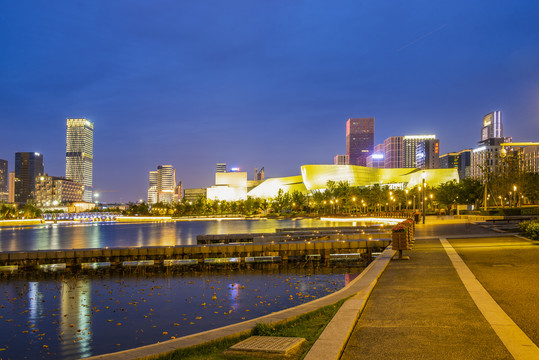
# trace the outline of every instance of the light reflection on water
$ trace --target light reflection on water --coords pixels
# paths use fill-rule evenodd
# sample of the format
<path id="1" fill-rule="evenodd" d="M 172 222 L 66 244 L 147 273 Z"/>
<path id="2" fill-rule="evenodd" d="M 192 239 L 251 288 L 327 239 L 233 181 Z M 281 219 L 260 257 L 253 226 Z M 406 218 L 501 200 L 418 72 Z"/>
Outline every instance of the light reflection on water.
<path id="1" fill-rule="evenodd" d="M 90 276 L 66 274 L 50 275 L 29 281 L 22 274 L 14 278 L 0 280 L 0 322 L 0 348 L 6 349 L 0 354 L 0 358 L 22 358 L 75 359 L 154 343 L 242 321 L 310 301 L 342 288 L 362 269 L 358 268 L 312 269 L 281 268 L 275 265 L 267 265 L 261 269 L 175 274 L 136 275 L 131 273 L 101 273 Z"/>
<path id="2" fill-rule="evenodd" d="M 272 232 L 277 228 L 344 225 L 346 224 L 328 222 L 312 219 L 279 219 L 259 219 L 255 220 L 187 221 L 163 223 L 111 224 L 112 223 L 71 225 L 53 225 L 49 224 L 28 228 L 0 228 L 0 252 L 7 251 L 23 251 L 98 248 L 109 247 L 158 246 L 191 245 L 196 244 L 196 236 L 206 234 L 247 233 Z"/>

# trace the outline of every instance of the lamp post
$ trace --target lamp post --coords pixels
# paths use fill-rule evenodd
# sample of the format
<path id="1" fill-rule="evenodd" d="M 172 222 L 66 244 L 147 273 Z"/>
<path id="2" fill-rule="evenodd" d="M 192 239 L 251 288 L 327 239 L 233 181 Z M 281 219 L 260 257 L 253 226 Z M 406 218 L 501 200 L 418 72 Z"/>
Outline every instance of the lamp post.
<path id="1" fill-rule="evenodd" d="M 406 203 L 406 211 L 408 211 L 408 189 L 405 189 Z"/>
<path id="2" fill-rule="evenodd" d="M 422 223 L 425 224 L 425 220 L 426 202 L 426 190 L 425 177 L 425 173 L 423 170 L 422 175 L 422 191 L 423 189 L 422 198 L 423 198 L 422 205 L 422 210 L 423 216 Z"/>

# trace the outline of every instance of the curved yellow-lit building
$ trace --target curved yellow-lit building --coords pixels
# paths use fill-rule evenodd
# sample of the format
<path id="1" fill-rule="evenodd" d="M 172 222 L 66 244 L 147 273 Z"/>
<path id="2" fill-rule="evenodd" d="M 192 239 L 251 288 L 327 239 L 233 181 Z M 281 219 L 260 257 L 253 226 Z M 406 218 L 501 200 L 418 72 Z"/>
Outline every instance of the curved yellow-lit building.
<path id="1" fill-rule="evenodd" d="M 427 169 L 423 170 L 414 168 L 381 169 L 350 165 L 303 165 L 301 169 L 303 181 L 308 191 L 325 189 L 328 181 L 331 180 L 336 182 L 347 181 L 350 186 L 371 186 L 376 184 L 383 185 L 395 185 L 407 188 L 411 188 L 422 183 L 422 176 L 425 175 L 425 181 L 431 186 L 437 186 L 440 184 L 454 179 L 458 181 L 458 173 L 457 169 Z"/>
<path id="2" fill-rule="evenodd" d="M 457 169 L 427 169 L 423 170 L 414 168 L 381 169 L 350 165 L 305 165 L 301 167 L 301 176 L 295 176 L 279 178 L 271 178 L 266 180 L 248 192 L 247 196 L 262 198 L 273 198 L 277 196 L 279 190 L 281 189 L 285 192 L 291 192 L 295 190 L 306 193 L 315 190 L 324 190 L 329 180 L 336 182 L 344 181 L 349 183 L 350 186 L 371 186 L 375 184 L 397 186 L 403 188 L 411 188 L 417 185 L 421 185 L 424 175 L 426 183 L 430 186 L 437 186 L 445 182 L 459 179 Z"/>

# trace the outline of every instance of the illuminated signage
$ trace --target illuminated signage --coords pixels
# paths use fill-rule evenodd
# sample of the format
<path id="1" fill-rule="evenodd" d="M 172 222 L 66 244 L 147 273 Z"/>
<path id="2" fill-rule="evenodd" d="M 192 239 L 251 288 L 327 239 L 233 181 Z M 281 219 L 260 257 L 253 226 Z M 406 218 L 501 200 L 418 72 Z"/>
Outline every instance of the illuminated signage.
<path id="1" fill-rule="evenodd" d="M 434 153 L 435 152 L 437 155 L 439 152 L 439 143 L 435 143 Z"/>
<path id="2" fill-rule="evenodd" d="M 229 170 L 232 172 L 239 172 L 240 170 L 240 168 L 238 167 L 234 167 Z"/>
<path id="3" fill-rule="evenodd" d="M 385 158 L 384 157 L 384 155 L 382 154 L 373 154 L 372 157 L 372 159 L 377 159 L 377 160 Z"/>

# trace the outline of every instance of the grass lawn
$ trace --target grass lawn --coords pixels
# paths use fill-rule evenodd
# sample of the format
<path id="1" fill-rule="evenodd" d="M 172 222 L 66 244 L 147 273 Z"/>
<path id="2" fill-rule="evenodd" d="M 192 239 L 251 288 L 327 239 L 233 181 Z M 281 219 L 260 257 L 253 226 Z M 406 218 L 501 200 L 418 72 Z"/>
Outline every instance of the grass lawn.
<path id="1" fill-rule="evenodd" d="M 180 349 L 176 351 L 158 358 L 160 360 L 202 360 L 211 359 L 242 360 L 252 360 L 259 359 L 259 356 L 222 354 L 223 352 L 231 346 L 247 338 L 252 335 L 263 336 L 301 337 L 306 339 L 299 351 L 292 355 L 287 357 L 287 359 L 302 359 L 320 335 L 329 321 L 331 320 L 346 298 L 334 304 L 324 307 L 312 312 L 303 315 L 293 320 L 273 326 L 262 324 L 257 324 L 250 334 L 214 341 L 204 344 L 184 349 Z M 271 358 L 276 359 L 273 355 Z"/>

